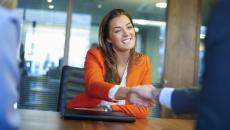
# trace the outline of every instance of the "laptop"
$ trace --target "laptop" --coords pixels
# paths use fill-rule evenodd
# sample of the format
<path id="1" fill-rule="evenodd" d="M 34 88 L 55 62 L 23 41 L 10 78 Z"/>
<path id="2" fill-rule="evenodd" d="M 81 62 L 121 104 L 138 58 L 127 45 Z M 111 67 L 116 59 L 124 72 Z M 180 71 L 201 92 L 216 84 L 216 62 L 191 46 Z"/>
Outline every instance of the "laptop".
<path id="1" fill-rule="evenodd" d="M 70 119 L 83 120 L 98 121 L 102 121 L 119 122 L 126 122 L 131 123 L 136 121 L 136 118 L 133 116 L 128 115 L 124 113 L 118 112 L 109 112 L 93 110 L 81 109 L 66 109 L 65 111 L 61 113 L 61 116 L 65 119 Z"/>

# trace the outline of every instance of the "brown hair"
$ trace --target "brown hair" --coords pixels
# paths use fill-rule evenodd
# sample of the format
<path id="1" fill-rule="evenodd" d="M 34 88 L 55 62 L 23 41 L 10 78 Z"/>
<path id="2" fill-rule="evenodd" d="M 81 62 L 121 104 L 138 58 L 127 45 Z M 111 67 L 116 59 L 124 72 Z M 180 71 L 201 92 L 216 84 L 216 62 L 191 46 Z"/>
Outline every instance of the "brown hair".
<path id="1" fill-rule="evenodd" d="M 132 25 L 133 26 L 134 26 L 133 23 L 131 16 L 125 11 L 121 9 L 114 9 L 108 13 L 103 19 L 100 25 L 99 32 L 99 42 L 100 48 L 101 48 L 105 58 L 105 62 L 107 69 L 106 75 L 105 77 L 105 81 L 112 83 L 120 83 L 120 79 L 121 80 L 118 74 L 117 67 L 117 62 L 116 55 L 112 47 L 112 44 L 109 44 L 107 41 L 108 36 L 109 38 L 109 24 L 112 19 L 121 15 L 124 15 L 128 17 Z M 130 52 L 129 62 L 131 63 L 134 57 L 135 53 L 135 47 L 131 49 Z"/>

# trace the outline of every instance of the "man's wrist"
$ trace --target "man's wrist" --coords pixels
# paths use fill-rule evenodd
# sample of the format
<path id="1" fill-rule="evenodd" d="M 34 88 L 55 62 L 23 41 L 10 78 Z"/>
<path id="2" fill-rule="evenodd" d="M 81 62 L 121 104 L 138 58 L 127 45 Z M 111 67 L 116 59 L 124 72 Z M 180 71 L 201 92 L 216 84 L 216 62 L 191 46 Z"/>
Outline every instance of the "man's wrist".
<path id="1" fill-rule="evenodd" d="M 171 109 L 171 102 L 172 94 L 174 90 L 174 88 L 168 88 L 164 87 L 164 89 L 163 87 L 159 95 L 159 103 L 164 106 L 170 109 Z"/>
<path id="2" fill-rule="evenodd" d="M 159 102 L 160 92 L 161 94 L 161 89 L 156 89 L 152 91 L 153 97 L 153 99 L 157 101 L 158 102 Z"/>

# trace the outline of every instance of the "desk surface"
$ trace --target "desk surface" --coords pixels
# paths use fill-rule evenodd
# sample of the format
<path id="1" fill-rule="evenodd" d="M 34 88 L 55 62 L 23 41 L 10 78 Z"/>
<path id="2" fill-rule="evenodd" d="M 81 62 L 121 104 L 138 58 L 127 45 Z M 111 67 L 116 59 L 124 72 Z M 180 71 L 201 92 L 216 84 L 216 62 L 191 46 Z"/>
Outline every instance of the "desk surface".
<path id="1" fill-rule="evenodd" d="M 89 121 L 71 120 L 61 119 L 59 113 L 55 112 L 46 111 L 30 110 L 20 110 L 22 120 L 21 122 L 21 126 L 20 130 L 76 130 L 128 130 L 194 130 L 194 126 L 195 122 L 192 120 L 169 119 L 160 119 L 156 118 L 152 119 L 153 118 L 147 119 L 137 119 L 135 123 L 125 123 L 113 122 L 93 121 Z"/>

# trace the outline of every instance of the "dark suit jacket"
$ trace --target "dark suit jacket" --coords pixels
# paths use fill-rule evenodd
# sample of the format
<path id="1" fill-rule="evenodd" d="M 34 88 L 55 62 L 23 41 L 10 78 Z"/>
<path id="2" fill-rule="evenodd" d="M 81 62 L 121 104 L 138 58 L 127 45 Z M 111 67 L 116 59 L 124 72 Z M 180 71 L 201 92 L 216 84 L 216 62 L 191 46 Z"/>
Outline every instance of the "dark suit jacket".
<path id="1" fill-rule="evenodd" d="M 172 94 L 171 99 L 171 103 L 172 109 L 176 114 L 189 113 L 193 113 L 197 112 L 198 100 L 198 96 L 200 92 L 200 89 L 198 88 L 188 88 L 184 89 L 184 88 L 182 89 L 175 89 Z"/>
<path id="2" fill-rule="evenodd" d="M 219 0 L 219 2 L 213 10 L 210 19 L 208 26 L 207 35 L 205 43 L 206 52 L 205 53 L 205 61 L 203 79 L 202 84 L 203 82 L 203 88 L 199 97 L 200 103 L 198 110 L 197 130 L 230 130 L 230 0 Z"/>

